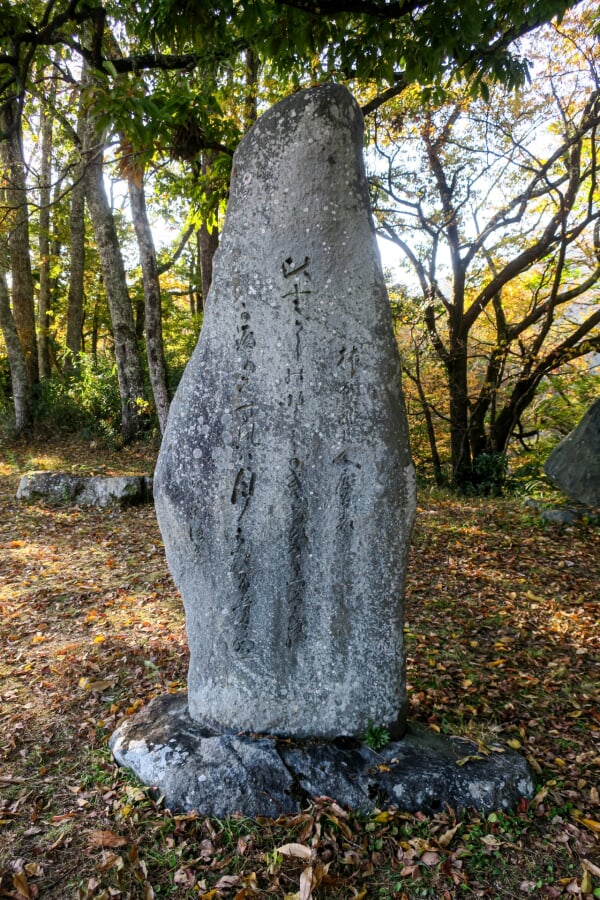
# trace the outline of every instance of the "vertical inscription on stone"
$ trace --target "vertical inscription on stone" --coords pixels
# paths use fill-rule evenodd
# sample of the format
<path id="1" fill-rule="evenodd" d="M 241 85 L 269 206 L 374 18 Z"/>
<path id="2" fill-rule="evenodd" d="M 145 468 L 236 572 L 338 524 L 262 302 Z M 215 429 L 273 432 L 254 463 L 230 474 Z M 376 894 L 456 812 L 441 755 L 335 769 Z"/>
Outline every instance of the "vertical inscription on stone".
<path id="1" fill-rule="evenodd" d="M 302 610 L 305 588 L 304 567 L 306 563 L 306 552 L 307 538 L 306 534 L 307 504 L 303 488 L 302 471 L 302 461 L 297 458 L 292 458 L 289 463 L 289 472 L 287 480 L 287 485 L 291 499 L 291 523 L 288 536 L 288 550 L 290 562 L 290 578 L 287 585 L 287 609 L 288 619 L 286 641 L 287 649 L 294 649 L 302 632 L 303 623 Z"/>
<path id="2" fill-rule="evenodd" d="M 341 471 L 335 489 L 338 500 L 338 516 L 336 526 L 336 531 L 343 541 L 347 531 L 354 531 L 354 522 L 350 510 L 352 500 L 356 493 L 358 476 L 358 472 L 361 468 L 361 464 L 348 458 L 348 451 L 344 451 L 333 461 L 340 467 Z"/>
<path id="3" fill-rule="evenodd" d="M 305 257 L 304 262 L 298 265 L 294 265 L 293 257 L 289 256 L 282 265 L 282 272 L 285 279 L 295 277 L 293 289 L 283 294 L 283 299 L 290 298 L 292 302 L 295 340 L 295 356 L 298 361 L 301 356 L 301 334 L 304 329 L 302 320 L 304 313 L 302 305 L 303 297 L 312 293 L 311 284 L 311 277 L 308 268 L 310 257 Z M 302 276 L 302 282 L 299 277 Z"/>
<path id="4" fill-rule="evenodd" d="M 304 402 L 304 396 L 302 388 L 304 376 L 303 369 L 299 368 L 292 369 L 290 366 L 286 368 L 285 383 L 288 387 L 287 402 L 288 407 L 301 406 Z"/>
<path id="5" fill-rule="evenodd" d="M 290 573 L 286 589 L 286 610 L 287 616 L 286 647 L 293 652 L 299 641 L 303 628 L 303 605 L 306 583 L 305 575 L 307 539 L 306 531 L 307 509 L 303 473 L 303 464 L 298 447 L 298 426 L 304 401 L 304 368 L 302 363 L 303 351 L 302 334 L 304 330 L 305 312 L 305 301 L 312 293 L 312 278 L 309 270 L 310 258 L 306 255 L 301 263 L 295 263 L 293 256 L 287 256 L 281 267 L 284 279 L 294 279 L 292 289 L 283 293 L 283 299 L 291 302 L 291 320 L 293 331 L 293 354 L 298 365 L 286 367 L 285 382 L 287 389 L 287 405 L 292 415 L 292 457 L 289 461 L 287 483 L 291 507 L 290 524 L 288 535 L 288 550 Z"/>
<path id="6" fill-rule="evenodd" d="M 338 515 L 336 530 L 340 541 L 349 540 L 348 531 L 354 530 L 354 523 L 351 513 L 351 504 L 357 488 L 358 472 L 362 466 L 352 460 L 355 424 L 360 397 L 359 387 L 355 378 L 360 361 L 358 348 L 353 344 L 349 346 L 343 345 L 339 351 L 336 366 L 341 379 L 340 390 L 340 408 L 339 425 L 342 444 L 345 448 L 334 460 L 341 470 L 336 486 L 336 495 L 338 499 Z"/>
<path id="7" fill-rule="evenodd" d="M 230 501 L 236 508 L 236 529 L 232 555 L 232 567 L 235 591 L 232 608 L 234 635 L 232 646 L 233 651 L 242 658 L 249 656 L 255 645 L 249 635 L 252 603 L 250 570 L 252 565 L 252 556 L 249 539 L 245 532 L 243 519 L 253 496 L 256 476 L 253 470 L 254 416 L 255 403 L 246 400 L 250 379 L 256 368 L 251 356 L 256 342 L 246 301 L 242 301 L 238 324 L 236 329 L 235 348 L 238 354 L 239 370 L 236 377 L 232 424 L 232 445 L 239 467 L 235 475 Z M 225 440 L 228 433 L 223 434 Z"/>

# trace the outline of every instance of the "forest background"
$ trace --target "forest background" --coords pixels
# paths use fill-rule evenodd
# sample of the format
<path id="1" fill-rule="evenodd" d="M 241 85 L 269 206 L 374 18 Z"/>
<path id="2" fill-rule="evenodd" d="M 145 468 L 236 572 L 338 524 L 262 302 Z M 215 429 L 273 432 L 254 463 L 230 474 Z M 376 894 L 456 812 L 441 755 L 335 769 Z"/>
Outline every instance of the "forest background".
<path id="1" fill-rule="evenodd" d="M 399 3 L 347 0 L 186 4 L 171 1 L 86 4 L 71 0 L 0 1 L 0 413 L 4 435 L 54 434 L 66 428 L 124 443 L 163 430 L 172 394 L 197 339 L 224 212 L 233 149 L 264 108 L 295 89 L 333 79 L 347 84 L 363 107 L 374 212 L 379 233 L 397 252 L 387 278 L 404 370 L 413 449 L 421 474 L 472 492 L 495 493 L 512 482 L 534 481 L 550 447 L 573 427 L 598 391 L 600 240 L 598 145 L 600 54 L 596 5 L 549 0 L 520 4 L 427 0 Z"/>

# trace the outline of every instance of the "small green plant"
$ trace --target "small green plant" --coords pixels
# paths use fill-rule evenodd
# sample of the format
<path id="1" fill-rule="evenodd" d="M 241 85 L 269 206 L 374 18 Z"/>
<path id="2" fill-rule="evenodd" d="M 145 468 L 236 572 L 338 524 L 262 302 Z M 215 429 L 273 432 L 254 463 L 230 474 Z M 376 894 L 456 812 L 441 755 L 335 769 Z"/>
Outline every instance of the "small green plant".
<path id="1" fill-rule="evenodd" d="M 375 724 L 369 721 L 364 737 L 364 743 L 372 749 L 378 751 L 384 748 L 390 741 L 390 734 L 388 730 L 385 726 Z"/>
<path id="2" fill-rule="evenodd" d="M 473 464 L 473 472 L 474 478 L 473 491 L 476 495 L 497 497 L 503 494 L 508 472 L 508 461 L 505 453 L 482 453 L 475 458 Z"/>
<path id="3" fill-rule="evenodd" d="M 279 871 L 283 862 L 284 857 L 276 848 L 271 851 L 264 852 L 264 859 L 267 866 L 267 870 L 269 874 L 277 874 Z"/>

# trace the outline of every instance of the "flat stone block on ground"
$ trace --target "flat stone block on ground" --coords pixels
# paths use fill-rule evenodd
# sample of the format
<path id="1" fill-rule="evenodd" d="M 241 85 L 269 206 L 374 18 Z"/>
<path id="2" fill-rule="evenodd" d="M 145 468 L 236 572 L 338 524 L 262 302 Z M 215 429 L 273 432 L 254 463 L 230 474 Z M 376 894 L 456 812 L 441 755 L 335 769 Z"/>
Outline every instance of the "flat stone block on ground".
<path id="1" fill-rule="evenodd" d="M 95 506 L 99 507 L 116 506 L 123 507 L 153 502 L 152 476 L 81 476 L 63 473 L 41 471 L 23 475 L 20 481 L 16 496 L 20 500 L 42 500 L 58 504 L 74 504 L 80 506 Z"/>
<path id="2" fill-rule="evenodd" d="M 289 739 L 265 735 L 219 734 L 189 718 L 186 693 L 160 696 L 120 725 L 112 736 L 109 744 L 118 763 L 131 769 L 143 783 L 154 787 L 173 811 L 193 811 L 220 818 L 239 813 L 252 817 L 298 813 L 313 797 L 330 796 L 340 804 L 364 812 L 394 806 L 404 810 L 432 814 L 448 805 L 456 810 L 473 807 L 484 813 L 497 809 L 513 809 L 522 797 L 532 797 L 534 788 L 528 766 L 521 755 L 511 750 L 481 755 L 476 744 L 466 739 L 443 736 L 415 724 L 410 725 L 405 737 L 377 752 L 356 740 L 344 738 L 337 741 Z"/>

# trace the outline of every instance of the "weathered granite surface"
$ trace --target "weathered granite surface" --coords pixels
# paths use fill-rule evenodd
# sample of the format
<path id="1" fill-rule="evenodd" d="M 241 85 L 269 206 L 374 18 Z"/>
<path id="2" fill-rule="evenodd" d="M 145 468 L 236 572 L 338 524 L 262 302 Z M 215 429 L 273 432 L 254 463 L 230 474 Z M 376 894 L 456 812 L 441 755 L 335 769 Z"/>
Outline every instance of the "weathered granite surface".
<path id="1" fill-rule="evenodd" d="M 591 507 L 600 507 L 600 397 L 587 411 L 575 429 L 556 446 L 546 461 L 544 468 L 546 473 L 558 487 L 574 500 Z"/>
<path id="2" fill-rule="evenodd" d="M 72 475 L 67 473 L 55 473 L 42 471 L 22 475 L 16 495 L 19 500 L 32 500 L 41 499 L 56 503 L 71 503 L 81 506 L 95 506 L 104 507 L 113 505 L 126 506 L 152 502 L 153 497 L 151 477 L 143 476 L 93 476 L 89 477 Z"/>
<path id="3" fill-rule="evenodd" d="M 449 805 L 456 810 L 473 807 L 485 813 L 495 809 L 513 809 L 522 797 L 532 797 L 534 788 L 526 761 L 512 750 L 481 755 L 476 744 L 463 739 L 446 737 L 412 724 L 402 740 L 391 743 L 378 753 L 356 740 L 332 741 L 309 739 L 292 741 L 271 736 L 219 734 L 189 718 L 186 694 L 162 695 L 120 725 L 109 742 L 117 762 L 130 768 L 145 784 L 153 786 L 173 811 L 199 810 L 202 814 L 222 818 L 238 812 L 248 816 L 277 816 L 300 811 L 312 797 L 329 796 L 342 805 L 366 812 L 391 806 L 431 814 Z"/>
<path id="4" fill-rule="evenodd" d="M 234 157 L 230 198 L 200 339 L 173 402 L 154 478 L 156 507 L 171 571 L 184 599 L 191 658 L 188 686 L 191 718 L 231 732 L 254 731 L 292 736 L 362 735 L 370 720 L 402 734 L 405 716 L 405 683 L 402 629 L 405 567 L 415 507 L 415 478 L 409 450 L 398 355 L 372 220 L 362 154 L 363 121 L 358 105 L 343 87 L 331 84 L 294 94 L 265 113 L 242 142 Z"/>

